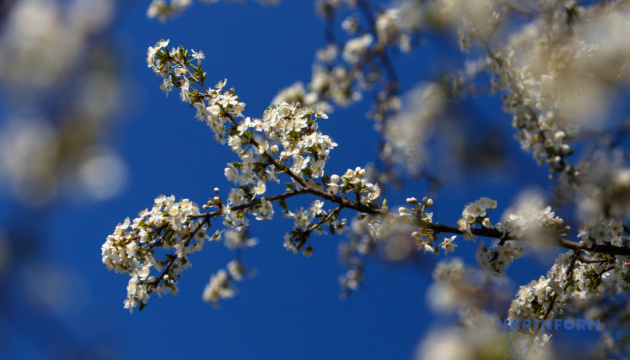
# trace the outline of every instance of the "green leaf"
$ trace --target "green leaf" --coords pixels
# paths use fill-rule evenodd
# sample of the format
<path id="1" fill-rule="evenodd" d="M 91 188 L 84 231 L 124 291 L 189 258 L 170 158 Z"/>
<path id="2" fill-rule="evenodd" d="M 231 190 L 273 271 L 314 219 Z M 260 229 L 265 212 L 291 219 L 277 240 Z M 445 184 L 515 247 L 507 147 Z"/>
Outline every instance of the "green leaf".
<path id="1" fill-rule="evenodd" d="M 286 210 L 288 209 L 287 205 L 285 200 L 283 199 L 284 200 L 279 200 L 279 202 L 278 202 L 281 207 L 282 208 Z"/>
<path id="2" fill-rule="evenodd" d="M 289 190 L 293 190 L 294 189 L 294 185 L 292 183 L 286 182 L 285 184 L 287 185 L 287 189 Z"/>
<path id="3" fill-rule="evenodd" d="M 299 133 L 294 130 L 291 130 L 287 136 L 287 138 L 295 140 L 299 137 Z"/>
<path id="4" fill-rule="evenodd" d="M 142 310 L 146 307 L 146 303 L 141 302 L 139 306 L 139 311 L 144 311 Z"/>

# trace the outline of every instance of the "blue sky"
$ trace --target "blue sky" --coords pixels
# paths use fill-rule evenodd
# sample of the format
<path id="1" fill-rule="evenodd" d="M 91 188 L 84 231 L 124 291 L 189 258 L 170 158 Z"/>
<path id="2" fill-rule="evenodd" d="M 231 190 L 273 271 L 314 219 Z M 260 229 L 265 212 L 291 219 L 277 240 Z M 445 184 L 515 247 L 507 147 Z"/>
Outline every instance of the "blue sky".
<path id="1" fill-rule="evenodd" d="M 226 163 L 236 160 L 228 148 L 215 143 L 209 128 L 194 119 L 194 113 L 173 93 L 167 98 L 159 90 L 160 80 L 146 66 L 146 49 L 161 39 L 170 39 L 170 46 L 180 46 L 205 52 L 204 69 L 211 85 L 224 78 L 246 104 L 245 115 L 259 117 L 279 90 L 298 80 L 308 83 L 315 50 L 325 44 L 323 22 L 315 15 L 311 1 L 285 1 L 276 7 L 262 7 L 258 3 L 195 5 L 180 16 L 164 24 L 146 18 L 147 1 L 124 2 L 112 29 L 125 81 L 118 90 L 125 109 L 111 132 L 111 140 L 129 168 L 126 187 L 118 197 L 101 203 L 65 203 L 52 213 L 44 226 L 48 237 L 42 250 L 43 262 L 54 260 L 77 278 L 76 303 L 61 316 L 64 330 L 59 332 L 40 317 L 33 316 L 35 339 L 72 336 L 87 344 L 101 344 L 103 353 L 119 359 L 153 358 L 160 359 L 187 358 L 239 359 L 254 358 L 296 359 L 379 359 L 410 358 L 426 331 L 444 323 L 427 310 L 425 292 L 431 281 L 430 270 L 438 258 L 419 257 L 414 263 L 388 264 L 373 258 L 367 262 L 365 287 L 345 301 L 339 301 L 338 276 L 346 270 L 337 262 L 337 246 L 344 238 L 328 236 L 312 238 L 315 253 L 310 259 L 283 250 L 283 235 L 292 224 L 278 216 L 271 222 L 253 224 L 251 231 L 260 244 L 244 253 L 246 265 L 257 269 L 257 276 L 237 284 L 239 296 L 223 302 L 220 311 L 201 301 L 201 294 L 210 276 L 235 256 L 221 244 L 207 244 L 202 252 L 190 256 L 193 266 L 183 274 L 178 296 L 152 297 L 144 311 L 130 314 L 123 307 L 128 277 L 107 271 L 100 258 L 100 246 L 118 223 L 152 205 L 153 199 L 161 193 L 204 203 L 217 185 L 225 194 L 230 188 L 222 173 Z M 455 224 L 465 204 L 486 195 L 499 201 L 498 217 L 524 184 L 536 182 L 545 186 L 545 170 L 537 167 L 529 155 L 520 153 L 509 129 L 510 116 L 501 113 L 499 99 L 471 99 L 460 104 L 462 109 L 473 109 L 485 117 L 487 126 L 508 137 L 508 152 L 516 156 L 500 170 L 508 174 L 442 174 L 456 182 L 443 188 L 435 199 L 434 217 L 441 223 Z M 370 104 L 364 101 L 347 109 L 337 109 L 319 128 L 338 143 L 326 170 L 337 173 L 375 161 L 377 135 L 364 115 Z M 409 57 L 396 57 L 404 93 L 417 82 L 434 78 L 443 62 L 456 62 L 456 44 L 435 46 L 430 44 Z M 508 273 L 515 279 L 512 290 L 545 272 L 537 260 L 527 258 L 515 263 Z M 30 358 L 49 357 L 26 336 L 17 336 L 10 352 Z M 423 197 L 422 186 L 410 180 L 402 191 L 391 189 L 390 204 L 401 204 L 407 196 Z M 472 264 L 476 245 L 459 239 L 456 255 Z M 305 204 L 298 201 L 288 203 L 291 208 Z M 519 180 L 506 181 L 512 175 Z"/>

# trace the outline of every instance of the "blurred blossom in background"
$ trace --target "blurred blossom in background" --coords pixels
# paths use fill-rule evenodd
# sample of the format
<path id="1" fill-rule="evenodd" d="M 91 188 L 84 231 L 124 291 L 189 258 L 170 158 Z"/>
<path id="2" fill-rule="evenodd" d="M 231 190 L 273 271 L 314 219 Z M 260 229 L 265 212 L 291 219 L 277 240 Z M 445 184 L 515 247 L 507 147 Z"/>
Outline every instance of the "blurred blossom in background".
<path id="1" fill-rule="evenodd" d="M 105 35 L 114 12 L 114 2 L 103 0 L 52 1 L 46 0 L 18 0 L 6 9 L 0 41 L 0 79 L 2 87 L 3 113 L 0 167 L 3 194 L 26 207 L 40 207 L 48 205 L 63 195 L 63 187 L 81 187 L 86 198 L 101 199 L 113 196 L 121 189 L 126 170 L 115 153 L 107 144 L 108 129 L 112 124 L 119 107 L 120 80 L 117 70 L 114 50 Z M 119 180 L 107 184 L 98 184 L 95 178 L 107 173 Z"/>
<path id="2" fill-rule="evenodd" d="M 73 267 L 50 258 L 44 252 L 50 240 L 48 232 L 52 216 L 63 211 L 69 202 L 82 203 L 108 199 L 118 194 L 125 185 L 127 168 L 110 143 L 110 133 L 121 109 L 119 93 L 123 86 L 110 29 L 117 2 L 108 0 L 16 0 L 2 2 L 0 8 L 0 156 L 0 246 L 0 358 L 107 358 L 109 353 L 104 344 L 94 339 L 98 332 L 79 334 L 68 326 L 67 319 L 94 309 L 86 309 L 90 295 L 87 279 Z"/>

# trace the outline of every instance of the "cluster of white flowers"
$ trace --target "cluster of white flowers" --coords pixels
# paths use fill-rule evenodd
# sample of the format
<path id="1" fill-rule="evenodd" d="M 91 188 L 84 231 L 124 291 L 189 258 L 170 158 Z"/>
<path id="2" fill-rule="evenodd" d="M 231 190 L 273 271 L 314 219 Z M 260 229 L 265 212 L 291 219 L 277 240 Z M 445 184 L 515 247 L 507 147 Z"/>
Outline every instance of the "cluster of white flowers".
<path id="1" fill-rule="evenodd" d="M 463 231 L 464 240 L 472 240 L 476 237 L 471 233 L 471 227 L 480 224 L 486 228 L 492 228 L 492 224 L 488 217 L 489 210 L 493 210 L 498 206 L 496 201 L 486 197 L 483 197 L 474 202 L 466 205 L 462 213 L 462 217 L 458 221 L 458 226 L 461 231 Z"/>
<path id="2" fill-rule="evenodd" d="M 278 104 L 284 102 L 291 103 L 298 102 L 305 106 L 311 106 L 319 111 L 328 112 L 332 112 L 333 108 L 329 101 L 341 106 L 347 106 L 362 99 L 362 95 L 358 88 L 357 83 L 359 75 L 342 64 L 329 68 L 329 66 L 322 66 L 317 64 L 313 66 L 311 82 L 305 87 L 302 82 L 297 82 L 290 86 L 280 91 L 272 101 L 272 104 Z M 326 52 L 326 54 L 319 57 L 326 57 L 325 62 L 333 62 L 337 55 L 337 46 L 332 45 L 321 51 L 321 53 Z"/>
<path id="3" fill-rule="evenodd" d="M 345 44 L 342 56 L 344 60 L 351 64 L 355 64 L 360 61 L 363 56 L 365 56 L 373 41 L 373 36 L 370 34 L 366 34 L 364 35 L 350 40 Z"/>
<path id="4" fill-rule="evenodd" d="M 299 101 L 303 104 L 328 112 L 333 111 L 332 103 L 341 106 L 347 106 L 362 99 L 365 91 L 373 92 L 377 101 L 368 116 L 377 122 L 376 128 L 380 129 L 390 115 L 400 108 L 400 100 L 397 95 L 399 85 L 390 57 L 392 50 L 407 52 L 411 50 L 416 27 L 403 25 L 400 7 L 396 5 L 380 9 L 374 16 L 367 16 L 365 11 L 359 11 L 355 8 L 369 5 L 365 2 L 358 2 L 354 0 L 323 0 L 317 2 L 316 7 L 320 15 L 333 24 L 337 18 L 336 13 L 343 13 L 339 24 L 346 34 L 345 39 L 335 39 L 335 32 L 327 32 L 328 44 L 317 52 L 310 83 L 305 86 L 300 82 L 282 90 L 273 103 Z"/>
<path id="5" fill-rule="evenodd" d="M 339 208 L 328 213 L 323 208 L 324 202 L 320 200 L 315 200 L 307 211 L 302 208 L 298 211 L 294 212 L 287 210 L 284 211 L 285 217 L 294 219 L 294 227 L 290 233 L 285 234 L 284 239 L 284 247 L 295 254 L 301 250 L 304 256 L 309 257 L 313 254 L 313 250 L 311 246 L 304 248 L 304 246 L 307 242 L 310 234 L 321 235 L 327 233 L 322 227 L 328 223 L 328 228 L 331 233 L 340 235 L 349 229 L 347 225 L 347 219 L 343 218 L 338 218 Z"/>
<path id="6" fill-rule="evenodd" d="M 213 306 L 218 308 L 220 306 L 219 301 L 223 299 L 228 299 L 234 297 L 237 292 L 233 282 L 236 281 L 240 282 L 247 276 L 254 276 L 254 270 L 248 270 L 244 264 L 241 257 L 238 258 L 229 262 L 226 267 L 227 271 L 223 269 L 218 270 L 215 274 L 211 275 L 210 280 L 204 289 L 202 296 L 203 301 L 210 303 Z M 227 230 L 223 234 L 225 246 L 232 250 L 237 249 L 241 251 L 246 248 L 255 246 L 259 243 L 256 238 L 248 237 L 246 231 Z"/>
<path id="7" fill-rule="evenodd" d="M 205 57 L 202 52 L 196 52 L 192 50 L 192 55 L 182 47 L 167 49 L 170 40 L 161 40 L 154 46 L 147 49 L 147 64 L 156 74 L 162 76 L 163 82 L 160 87 L 167 95 L 175 87 L 181 90 L 180 96 L 182 100 L 197 108 L 197 119 L 205 122 L 212 130 L 215 136 L 215 140 L 222 144 L 226 144 L 226 131 L 232 125 L 231 120 L 242 116 L 245 105 L 232 91 L 224 91 L 226 80 L 216 84 L 215 89 L 208 90 L 207 94 L 200 95 L 196 90 L 192 90 L 190 81 L 191 75 L 198 76 L 202 75 L 201 61 Z M 197 68 L 189 62 L 194 59 L 198 62 Z M 189 71 L 188 66 L 192 67 L 194 72 Z"/>
<path id="8" fill-rule="evenodd" d="M 302 254 L 307 257 L 311 257 L 313 250 L 311 246 L 303 248 L 307 240 L 310 233 L 314 233 L 316 235 L 321 235 L 325 233 L 318 225 L 319 220 L 326 216 L 326 212 L 323 208 L 324 202 L 316 199 L 308 209 L 299 208 L 301 209 L 295 212 L 288 210 L 284 211 L 285 217 L 294 220 L 294 228 L 291 233 L 284 234 L 284 244 L 283 244 L 287 251 L 291 251 L 295 254 L 302 250 Z"/>
<path id="9" fill-rule="evenodd" d="M 225 170 L 226 178 L 240 186 L 230 191 L 227 206 L 222 210 L 228 215 L 231 208 L 239 206 L 260 197 L 260 201 L 251 210 L 258 220 L 271 219 L 274 213 L 271 202 L 266 199 L 267 181 L 279 182 L 277 174 L 288 170 L 293 174 L 291 178 L 297 188 L 305 186 L 301 179 L 314 186 L 314 181 L 324 175 L 324 167 L 331 149 L 338 145 L 331 138 L 318 131 L 317 118 L 328 118 L 325 114 L 294 104 L 282 103 L 268 108 L 261 119 L 252 119 L 248 117 L 237 123 L 236 119 L 241 117 L 245 104 L 232 92 L 224 92 L 225 81 L 219 83 L 215 88 L 202 95 L 191 88 L 190 75 L 197 76 L 201 75 L 201 61 L 203 57 L 194 52 L 191 56 L 183 48 L 167 50 L 168 41 L 161 41 L 148 49 L 147 58 L 148 65 L 164 79 L 162 88 L 168 91 L 174 87 L 181 88 L 181 98 L 197 108 L 197 118 L 205 121 L 215 134 L 215 139 L 222 144 L 227 143 L 242 161 L 230 163 Z M 234 227 L 246 225 L 241 215 L 233 215 L 224 224 Z M 197 67 L 189 63 L 194 58 L 198 61 Z M 255 136 L 261 136 L 261 141 L 253 140 Z M 188 66 L 192 67 L 194 74 L 189 71 Z"/>
<path id="10" fill-rule="evenodd" d="M 274 98 L 271 103 L 273 105 L 277 105 L 285 102 L 290 104 L 293 103 L 299 103 L 304 106 L 308 106 L 321 112 L 327 113 L 333 110 L 328 102 L 320 100 L 319 94 L 315 91 L 307 91 L 300 80 L 292 85 L 281 90 Z M 327 80 L 319 78 L 322 82 Z"/>
<path id="11" fill-rule="evenodd" d="M 327 118 L 327 114 L 314 112 L 310 109 L 301 107 L 296 104 L 283 103 L 267 109 L 263 115 L 262 120 L 252 122 L 251 127 L 264 134 L 266 139 L 259 148 L 260 153 L 268 148 L 275 154 L 279 153 L 279 159 L 286 161 L 291 160 L 290 170 L 299 177 L 309 179 L 319 179 L 324 173 L 324 167 L 331 149 L 338 145 L 330 137 L 321 133 L 318 129 L 317 118 Z"/>
<path id="12" fill-rule="evenodd" d="M 630 242 L 627 236 L 624 236 L 624 225 L 619 219 L 611 218 L 605 218 L 594 221 L 587 222 L 581 230 L 578 235 L 588 247 L 599 245 L 628 246 Z"/>
<path id="13" fill-rule="evenodd" d="M 385 240 L 388 234 L 390 233 L 395 222 L 395 218 L 392 214 L 388 214 L 381 216 L 378 218 L 372 218 L 369 222 L 368 227 L 370 236 L 371 236 L 375 239 Z"/>
<path id="14" fill-rule="evenodd" d="M 523 246 L 521 242 L 516 243 L 512 242 L 498 243 L 493 247 L 489 248 L 486 247 L 483 240 L 477 249 L 476 258 L 478 264 L 482 269 L 487 270 L 490 274 L 499 275 L 503 275 L 506 268 L 517 259 L 523 256 L 524 252 Z"/>
<path id="15" fill-rule="evenodd" d="M 342 175 L 325 175 L 324 168 L 331 150 L 338 145 L 329 137 L 320 133 L 316 119 L 328 116 L 296 103 L 290 104 L 284 102 L 268 107 L 260 120 L 242 116 L 245 105 L 232 90 L 224 91 L 226 81 L 218 83 L 213 90 L 203 85 L 202 52 L 188 51 L 182 47 L 167 49 L 169 41 L 162 40 L 147 50 L 147 65 L 163 79 L 161 89 L 167 94 L 175 88 L 181 89 L 181 99 L 196 108 L 198 120 L 205 121 L 212 130 L 218 143 L 228 145 L 240 160 L 228 164 L 224 172 L 227 179 L 238 185 L 230 190 L 225 200 L 219 196 L 219 189 L 215 187 L 216 196 L 203 206 L 204 210 L 214 208 L 219 210 L 202 216 L 196 207 L 194 212 L 181 213 L 177 219 L 178 225 L 170 225 L 142 233 L 142 241 L 151 244 L 151 248 L 162 242 L 162 238 L 172 240 L 171 227 L 177 232 L 184 223 L 189 232 L 192 224 L 199 224 L 191 236 L 205 236 L 205 230 L 213 217 L 223 217 L 223 225 L 229 229 L 225 233 L 228 248 L 242 248 L 255 245 L 255 239 L 246 240 L 244 235 L 249 223 L 248 213 L 258 220 L 270 219 L 274 216 L 273 201 L 279 201 L 286 217 L 294 221 L 293 230 L 285 236 L 285 248 L 294 252 L 301 251 L 307 257 L 312 255 L 313 249 L 310 244 L 310 235 L 329 232 L 340 234 L 347 230 L 347 220 L 338 216 L 343 206 L 327 211 L 323 200 L 315 200 L 308 209 L 288 210 L 285 198 L 304 193 L 311 193 L 340 204 L 354 204 L 342 196 L 356 195 L 356 206 L 361 206 L 381 214 L 367 217 L 367 227 L 374 238 L 385 238 L 395 218 L 380 202 L 380 186 L 366 179 L 366 171 L 359 167 Z M 227 269 L 213 275 L 203 295 L 204 300 L 215 304 L 222 298 L 228 298 L 236 294 L 230 280 L 241 280 L 245 269 L 241 262 L 228 264 Z M 136 306 L 138 300 L 145 305 L 150 291 L 163 291 L 157 286 L 174 286 L 173 273 L 149 280 L 140 277 L 135 282 L 146 287 L 140 298 L 133 293 L 128 307 Z M 287 193 L 267 197 L 269 181 L 279 183 L 278 175 L 286 173 L 292 182 L 287 184 Z M 167 257 L 168 271 L 182 268 L 174 256 Z M 212 239 L 219 239 L 224 231 L 217 231 Z M 184 239 L 187 246 L 186 234 L 180 234 L 178 239 Z M 129 261 L 138 262 L 130 253 Z M 202 243 L 198 242 L 191 245 L 199 248 Z M 104 249 L 112 246 L 107 242 Z"/>
<path id="16" fill-rule="evenodd" d="M 89 45 L 94 35 L 99 33 L 108 26 L 114 16 L 114 5 L 106 0 L 88 0 L 66 4 L 61 1 L 45 0 L 20 0 L 4 8 L 4 24 L 0 37 L 0 64 L 3 68 L 11 67 L 13 71 L 0 73 L 0 80 L 12 84 L 40 90 L 52 86 L 58 86 L 58 78 L 73 72 L 82 71 L 77 66 L 82 60 L 83 53 L 89 50 Z M 33 27 L 32 23 L 37 23 L 38 27 Z"/>
<path id="17" fill-rule="evenodd" d="M 271 104 L 299 102 L 303 105 L 312 107 L 320 111 L 331 112 L 333 108 L 331 103 L 341 106 L 347 106 L 362 99 L 364 91 L 372 90 L 377 96 L 378 101 L 369 117 L 381 123 L 390 113 L 398 110 L 400 102 L 396 94 L 398 87 L 397 80 L 390 63 L 388 49 L 396 47 L 407 53 L 411 48 L 413 29 L 401 25 L 399 8 L 395 7 L 383 9 L 374 18 L 366 17 L 364 24 L 359 19 L 359 14 L 355 10 L 357 0 L 326 0 L 318 1 L 316 7 L 321 16 L 331 21 L 335 18 L 334 13 L 346 7 L 354 11 L 340 22 L 350 37 L 344 41 L 329 38 L 326 46 L 318 51 L 316 57 L 317 61 L 313 67 L 311 81 L 306 86 L 300 81 L 280 91 Z M 330 31 L 329 36 L 335 36 Z"/>
<path id="18" fill-rule="evenodd" d="M 411 209 L 403 206 L 399 207 L 397 215 L 406 217 L 410 219 L 416 219 L 426 223 L 431 223 L 433 220 L 433 213 L 426 210 L 433 206 L 433 200 L 425 196 L 420 203 L 414 196 L 406 199 L 407 203 L 413 206 Z M 427 253 L 439 254 L 438 244 L 435 242 L 439 239 L 431 229 L 421 228 L 419 230 L 411 233 L 418 250 L 422 250 Z M 447 254 L 454 251 L 454 250 L 457 245 L 453 243 L 456 237 L 455 235 L 450 237 L 443 237 L 443 241 L 439 245 L 445 252 Z"/>
<path id="19" fill-rule="evenodd" d="M 626 71 L 630 50 L 626 40 L 630 30 L 627 25 L 630 18 L 630 14 L 622 3 L 615 3 L 608 6 L 578 6 L 575 1 L 541 1 L 537 8 L 537 20 L 511 28 L 508 39 L 499 39 L 499 25 L 509 23 L 509 14 L 500 14 L 500 4 L 492 0 L 477 0 L 473 1 L 445 1 L 441 10 L 453 27 L 458 27 L 461 48 L 466 50 L 476 42 L 487 52 L 487 57 L 478 63 L 477 72 L 482 67 L 490 74 L 493 91 L 504 91 L 504 111 L 514 114 L 512 124 L 517 130 L 517 137 L 523 149 L 531 151 L 539 164 L 547 163 L 552 172 L 566 173 L 571 178 L 576 175 L 575 168 L 567 159 L 575 151 L 570 142 L 579 136 L 579 130 L 601 131 L 607 127 L 605 122 L 617 90 L 612 84 L 626 85 L 629 79 Z"/>
<path id="20" fill-rule="evenodd" d="M 230 282 L 230 276 L 226 270 L 220 269 L 217 273 L 212 275 L 209 282 L 204 289 L 202 296 L 203 300 L 211 303 L 215 306 L 218 306 L 219 299 L 228 299 L 233 297 L 236 295 L 236 291 Z"/>
<path id="21" fill-rule="evenodd" d="M 375 248 L 382 245 L 381 252 L 383 257 L 390 261 L 399 261 L 407 257 L 413 252 L 414 244 L 420 249 L 433 253 L 439 254 L 436 242 L 437 238 L 434 232 L 424 227 L 412 233 L 413 242 L 409 241 L 408 226 L 398 222 L 402 216 L 411 221 L 420 220 L 427 223 L 432 222 L 432 213 L 426 210 L 434 204 L 432 199 L 425 197 L 420 202 L 415 198 L 411 197 L 405 201 L 413 206 L 410 208 L 402 206 L 398 208 L 398 215 L 390 212 L 386 204 L 381 205 L 381 214 L 377 216 L 373 215 L 359 214 L 352 222 L 351 227 L 352 233 L 350 241 L 339 246 L 340 261 L 349 267 L 348 271 L 338 279 L 342 289 L 341 298 L 345 299 L 348 295 L 358 289 L 364 278 L 364 257 L 372 253 Z M 456 236 L 444 237 L 443 241 L 439 246 L 443 248 L 446 253 L 454 251 L 455 246 L 453 242 Z M 376 240 L 388 240 L 382 244 Z"/>
<path id="22" fill-rule="evenodd" d="M 489 217 L 489 211 L 497 208 L 497 201 L 484 197 L 472 203 L 467 204 L 462 213 L 462 218 L 458 220 L 458 228 L 464 232 L 464 239 L 469 240 L 476 238 L 472 232 L 472 227 L 479 224 L 485 229 L 494 229 L 503 232 L 502 239 L 493 246 L 488 248 L 483 241 L 478 247 L 476 256 L 479 266 L 493 274 L 498 275 L 504 274 L 504 270 L 515 260 L 523 256 L 524 252 L 522 242 L 505 241 L 509 239 L 518 240 L 528 240 L 534 243 L 555 243 L 547 240 L 554 237 L 570 229 L 563 225 L 563 220 L 554 213 L 549 206 L 543 208 L 542 198 L 532 192 L 526 192 L 520 196 L 514 209 L 508 209 L 504 215 L 504 220 L 495 224 L 492 223 Z"/>
<path id="23" fill-rule="evenodd" d="M 558 216 L 555 215 L 550 206 L 544 206 L 542 197 L 535 192 L 526 191 L 517 198 L 516 205 L 511 209 L 506 210 L 503 216 L 503 221 L 493 226 L 498 230 L 502 230 L 510 238 L 520 239 L 523 238 L 534 243 L 539 243 L 544 242 L 550 236 L 554 236 L 570 229 L 568 226 L 564 226 L 564 220 Z"/>
<path id="24" fill-rule="evenodd" d="M 212 303 L 210 304 L 218 308 L 220 299 L 228 299 L 233 297 L 236 295 L 237 291 L 231 280 L 242 281 L 247 273 L 247 270 L 241 262 L 237 260 L 232 260 L 226 266 L 227 270 L 221 269 L 211 276 L 209 282 L 204 289 L 202 295 L 202 299 L 206 302 Z"/>
<path id="25" fill-rule="evenodd" d="M 522 332 L 506 331 L 504 322 L 499 315 L 488 311 L 496 302 L 509 296 L 505 290 L 504 282 L 499 279 L 487 277 L 487 273 L 465 265 L 461 259 L 456 258 L 438 263 L 433 273 L 434 282 L 427 292 L 427 302 L 434 311 L 445 314 L 457 313 L 459 317 L 459 325 L 450 329 L 445 336 L 458 335 L 459 344 L 449 349 L 442 348 L 431 342 L 431 335 L 423 341 L 420 357 L 429 359 L 434 357 L 459 359 L 464 358 L 470 353 L 483 353 L 485 358 L 504 358 L 508 354 L 517 355 L 518 358 L 528 358 L 527 354 L 535 357 L 544 354 L 550 349 L 543 347 L 550 337 L 548 334 L 538 335 L 530 345 L 528 337 L 520 337 Z"/>
<path id="26" fill-rule="evenodd" d="M 411 36 L 407 31 L 408 29 L 401 24 L 401 9 L 397 8 L 389 8 L 379 13 L 375 23 L 375 27 L 377 35 L 377 45 L 382 47 L 392 43 L 398 43 L 402 52 L 409 52 L 411 49 Z"/>
<path id="27" fill-rule="evenodd" d="M 586 253 L 578 254 L 567 252 L 560 255 L 545 276 L 526 285 L 520 287 L 510 307 L 508 314 L 508 319 L 545 319 L 552 319 L 561 315 L 566 311 L 573 313 L 583 311 L 587 309 L 595 309 L 594 305 L 603 298 L 626 294 L 630 288 L 630 280 L 627 275 L 630 268 L 628 256 L 615 256 Z M 597 311 L 584 314 L 596 315 Z"/>
<path id="28" fill-rule="evenodd" d="M 467 68 L 467 78 L 474 78 L 483 68 L 491 75 L 492 92 L 505 91 L 504 110 L 513 114 L 513 125 L 517 130 L 517 137 L 524 149 L 531 150 L 540 164 L 547 162 L 553 171 L 569 172 L 571 168 L 565 158 L 573 152 L 567 143 L 575 134 L 575 128 L 558 109 L 554 100 L 547 101 L 550 106 L 544 106 L 540 90 L 541 84 L 557 75 L 554 69 L 545 74 L 548 64 L 558 65 L 558 61 L 548 61 L 559 42 L 552 37 L 560 36 L 557 31 L 551 31 L 544 22 L 531 24 L 512 37 L 507 45 L 493 47 L 501 42 L 497 38 L 499 25 L 507 20 L 498 12 L 498 4 L 493 0 L 464 1 L 443 1 L 440 12 L 453 27 L 457 29 L 462 50 L 467 51 L 475 43 L 479 43 L 487 52 L 487 58 L 474 62 L 474 66 Z M 570 5 L 556 4 L 555 15 L 564 14 L 564 27 L 568 26 L 566 19 L 569 13 Z M 453 87 L 458 89 L 463 87 L 464 77 L 458 77 Z M 543 73 L 533 73 L 533 61 L 539 61 L 538 69 Z M 555 93 L 568 93 L 565 91 L 555 91 Z M 570 59 L 566 56 L 562 61 Z"/>
<path id="29" fill-rule="evenodd" d="M 328 183 L 328 189 L 333 194 L 339 194 L 343 195 L 347 193 L 354 193 L 358 195 L 361 203 L 372 203 L 380 197 L 380 188 L 378 184 L 374 184 L 368 181 L 365 177 L 365 169 L 358 167 L 354 169 L 356 170 L 348 169 L 344 175 L 340 176 L 335 174 L 330 177 L 330 183 Z"/>
<path id="30" fill-rule="evenodd" d="M 211 238 L 206 233 L 208 226 L 202 219 L 192 220 L 191 216 L 199 215 L 199 207 L 187 199 L 176 202 L 174 196 L 159 196 L 151 210 L 144 210 L 132 222 L 128 217 L 123 223 L 118 225 L 112 235 L 108 236 L 106 241 L 102 246 L 102 260 L 109 270 L 129 274 L 130 278 L 127 289 L 128 293 L 125 302 L 125 307 L 131 311 L 139 305 L 143 307 L 148 301 L 150 291 L 159 294 L 169 292 L 174 295 L 178 292 L 177 283 L 181 272 L 191 266 L 189 255 L 202 249 L 206 239 Z M 151 276 L 151 268 L 155 268 L 160 274 L 156 276 Z M 158 259 L 162 254 L 157 253 L 158 249 L 163 249 L 165 258 Z M 211 239 L 219 239 L 217 235 Z"/>

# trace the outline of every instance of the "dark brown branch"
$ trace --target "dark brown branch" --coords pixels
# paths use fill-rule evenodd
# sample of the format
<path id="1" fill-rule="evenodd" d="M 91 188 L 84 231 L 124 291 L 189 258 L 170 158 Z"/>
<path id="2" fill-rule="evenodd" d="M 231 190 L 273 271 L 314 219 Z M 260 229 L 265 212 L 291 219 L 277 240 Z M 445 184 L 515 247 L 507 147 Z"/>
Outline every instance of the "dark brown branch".
<path id="1" fill-rule="evenodd" d="M 284 193 L 264 198 L 268 201 L 272 202 L 286 199 L 295 196 L 303 194 L 309 193 L 307 189 L 297 189 Z M 219 216 L 223 214 L 223 210 L 218 210 L 209 213 L 189 216 L 189 219 L 193 219 L 204 218 L 209 220 L 210 218 Z M 260 199 L 254 199 L 254 200 L 230 208 L 231 211 L 237 211 L 247 209 L 255 205 L 260 202 Z"/>
<path id="2" fill-rule="evenodd" d="M 311 194 L 338 204 L 342 206 L 365 214 L 387 216 L 381 209 L 370 207 L 359 202 L 353 202 L 346 198 L 309 186 L 306 181 L 295 174 L 283 164 L 279 164 L 269 152 L 263 152 L 263 157 L 278 169 L 284 172 L 303 188 L 267 198 L 268 201 L 275 201 L 306 193 Z M 589 248 L 586 244 L 568 240 L 555 236 L 552 242 L 547 242 L 547 244 L 561 247 L 578 252 L 583 251 L 613 255 L 630 256 L 630 248 L 607 245 L 594 245 Z M 395 220 L 396 222 L 431 230 L 436 233 L 464 234 L 458 227 L 428 222 L 399 215 Z M 507 237 L 504 232 L 494 229 L 480 228 L 482 229 L 470 229 L 473 235 L 499 239 L 503 241 L 511 240 L 522 241 L 528 241 L 524 238 Z M 234 207 L 231 210 L 243 210 L 256 204 L 260 200 L 254 200 Z M 204 218 L 208 219 L 221 215 L 223 210 L 199 215 L 190 218 Z M 192 80 L 197 83 L 210 95 L 209 91 L 198 78 L 191 76 Z M 229 113 L 224 114 L 235 125 L 239 124 Z M 493 56 L 485 39 L 481 39 L 492 58 Z M 251 139 L 252 144 L 258 147 L 259 145 L 255 140 Z M 178 65 L 187 66 L 183 61 L 178 61 Z M 500 64 L 500 60 L 494 59 Z M 528 108 L 534 114 L 533 110 Z"/>
<path id="3" fill-rule="evenodd" d="M 595 245 L 589 248 L 585 243 L 575 242 L 555 236 L 552 241 L 545 242 L 544 244 L 557 246 L 576 251 L 585 251 L 613 255 L 630 256 L 630 248 L 626 247 L 620 247 L 609 245 Z M 462 230 L 457 227 L 423 221 L 406 217 L 399 217 L 395 221 L 412 226 L 417 226 L 421 228 L 429 229 L 437 233 L 465 234 Z M 480 229 L 470 229 L 473 235 L 491 238 L 503 239 L 505 235 L 501 230 L 482 228 Z M 504 240 L 521 241 L 528 241 L 527 238 L 508 237 Z"/>
<path id="4" fill-rule="evenodd" d="M 338 215 L 343 208 L 343 205 L 339 205 L 339 206 L 332 210 L 321 219 L 318 223 L 311 227 L 308 231 L 309 234 L 311 232 L 315 229 L 319 228 L 328 221 L 332 216 L 337 215 Z"/>

